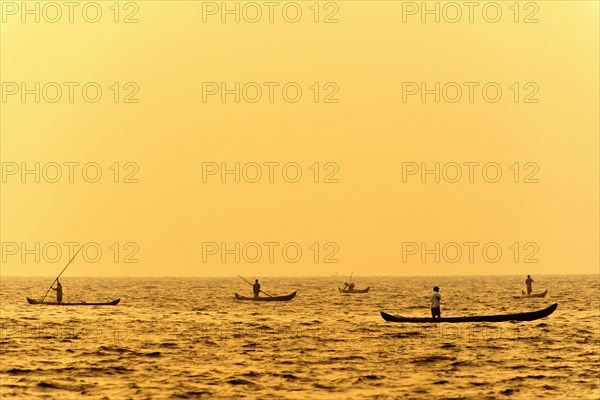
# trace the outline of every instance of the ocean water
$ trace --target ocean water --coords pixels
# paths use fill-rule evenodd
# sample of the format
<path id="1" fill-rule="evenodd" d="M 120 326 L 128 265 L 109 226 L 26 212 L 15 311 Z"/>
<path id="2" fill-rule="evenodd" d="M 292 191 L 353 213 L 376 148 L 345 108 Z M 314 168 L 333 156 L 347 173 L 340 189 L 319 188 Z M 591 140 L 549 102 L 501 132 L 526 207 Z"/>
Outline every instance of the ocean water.
<path id="1" fill-rule="evenodd" d="M 263 289 L 271 294 L 299 293 L 291 302 L 236 302 L 234 292 L 251 295 L 251 287 L 237 278 L 63 278 L 64 301 L 103 301 L 121 298 L 119 306 L 64 307 L 29 305 L 25 297 L 42 297 L 53 278 L 1 278 L 0 393 L 1 398 L 122 399 L 224 398 L 297 399 L 359 399 L 364 398 L 455 399 L 596 399 L 600 398 L 600 285 L 598 276 L 535 276 L 534 292 L 548 290 L 547 298 L 515 299 L 523 287 L 524 277 L 507 276 L 499 277 L 355 277 L 357 288 L 372 286 L 369 294 L 339 294 L 340 278 L 261 278 Z M 558 302 L 558 311 L 545 319 L 528 322 L 448 324 L 400 324 L 384 322 L 379 311 L 406 316 L 429 316 L 428 300 L 433 284 L 441 287 L 443 317 L 533 311 Z"/>

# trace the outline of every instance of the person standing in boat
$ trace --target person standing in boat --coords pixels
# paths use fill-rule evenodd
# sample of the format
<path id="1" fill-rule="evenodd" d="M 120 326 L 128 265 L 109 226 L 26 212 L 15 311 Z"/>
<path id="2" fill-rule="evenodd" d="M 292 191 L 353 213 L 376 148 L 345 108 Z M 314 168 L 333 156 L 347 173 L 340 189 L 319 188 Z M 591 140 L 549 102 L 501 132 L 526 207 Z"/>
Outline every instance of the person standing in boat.
<path id="1" fill-rule="evenodd" d="M 56 288 L 52 287 L 52 289 L 56 291 L 57 298 L 57 302 L 60 303 L 62 303 L 63 292 L 62 291 L 62 287 L 61 283 L 60 283 L 57 278 L 56 284 L 57 282 L 57 286 Z"/>
<path id="2" fill-rule="evenodd" d="M 252 284 L 253 288 L 254 297 L 259 297 L 260 289 L 261 286 L 260 285 L 258 281 L 258 279 L 256 279 L 254 284 L 253 285 Z"/>
<path id="3" fill-rule="evenodd" d="M 534 282 L 530 275 L 527 275 L 527 278 L 525 282 L 527 287 L 527 293 L 528 295 L 532 293 L 532 283 Z"/>
<path id="4" fill-rule="evenodd" d="M 431 310 L 432 318 L 441 318 L 441 312 L 440 308 L 441 296 L 439 293 L 439 287 L 435 286 L 433 289 L 433 292 L 431 296 Z"/>

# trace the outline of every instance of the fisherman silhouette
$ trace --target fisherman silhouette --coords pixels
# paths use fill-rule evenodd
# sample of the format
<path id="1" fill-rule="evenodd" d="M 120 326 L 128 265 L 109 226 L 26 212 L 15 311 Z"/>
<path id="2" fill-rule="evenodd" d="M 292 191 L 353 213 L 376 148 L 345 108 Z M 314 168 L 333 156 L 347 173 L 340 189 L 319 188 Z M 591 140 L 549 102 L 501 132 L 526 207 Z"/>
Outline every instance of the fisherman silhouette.
<path id="1" fill-rule="evenodd" d="M 63 295 L 62 287 L 61 283 L 60 283 L 57 278 L 57 286 L 56 288 L 52 287 L 52 289 L 56 291 L 57 297 L 57 301 L 58 303 L 62 303 L 62 299 Z"/>
<path id="2" fill-rule="evenodd" d="M 532 293 L 532 283 L 534 282 L 530 275 L 527 275 L 527 278 L 525 282 L 527 287 L 527 293 L 528 295 Z"/>
<path id="3" fill-rule="evenodd" d="M 431 310 L 432 318 L 441 318 L 441 312 L 440 308 L 441 296 L 439 293 L 439 287 L 435 286 L 433 289 L 433 292 L 431 296 Z"/>

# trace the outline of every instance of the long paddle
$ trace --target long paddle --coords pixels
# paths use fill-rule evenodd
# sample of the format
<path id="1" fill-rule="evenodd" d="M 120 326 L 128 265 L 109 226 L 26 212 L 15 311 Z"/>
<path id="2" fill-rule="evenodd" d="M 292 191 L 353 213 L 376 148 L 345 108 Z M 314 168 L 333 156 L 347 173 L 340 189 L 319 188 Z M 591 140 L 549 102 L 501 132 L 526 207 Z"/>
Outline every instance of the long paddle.
<path id="1" fill-rule="evenodd" d="M 242 279 L 247 283 L 252 286 L 254 285 L 247 280 L 239 275 L 236 275 Z M 259 291 L 265 294 L 270 297 L 274 297 L 273 296 L 267 293 L 262 290 Z"/>
<path id="2" fill-rule="evenodd" d="M 50 286 L 48 290 L 42 299 L 41 303 L 42 302 L 43 303 L 48 294 L 52 288 L 54 284 L 59 278 L 62 274 L 72 262 L 83 246 L 81 246 L 73 256 L 71 259 L 61 272 L 55 279 Z"/>

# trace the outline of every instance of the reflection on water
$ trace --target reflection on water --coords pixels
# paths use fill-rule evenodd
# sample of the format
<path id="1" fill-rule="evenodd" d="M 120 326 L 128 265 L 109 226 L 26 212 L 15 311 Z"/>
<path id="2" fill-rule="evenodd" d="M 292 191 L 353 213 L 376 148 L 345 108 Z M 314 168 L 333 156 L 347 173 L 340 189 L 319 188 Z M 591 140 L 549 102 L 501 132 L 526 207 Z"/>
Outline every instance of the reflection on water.
<path id="1" fill-rule="evenodd" d="M 549 289 L 547 298 L 518 299 L 523 277 L 361 278 L 356 287 L 372 286 L 368 294 L 339 294 L 334 278 L 262 278 L 263 289 L 272 294 L 286 294 L 298 289 L 298 296 L 290 302 L 236 302 L 232 293 L 251 295 L 251 288 L 238 279 L 164 278 L 62 278 L 66 301 L 106 301 L 121 297 L 121 303 L 114 307 L 56 307 L 28 305 L 24 297 L 37 297 L 47 289 L 49 278 L 2 278 L 0 332 L 1 396 L 21 398 L 59 397 L 64 398 L 196 398 L 205 395 L 210 398 L 399 398 L 569 398 L 596 399 L 600 397 L 598 382 L 600 337 L 599 287 L 597 276 L 537 276 L 535 290 Z M 532 311 L 557 302 L 560 308 L 547 319 L 525 322 L 420 325 L 386 323 L 379 315 L 379 311 L 406 316 L 429 316 L 428 299 L 433 284 L 440 286 L 444 316 L 473 315 Z"/>

